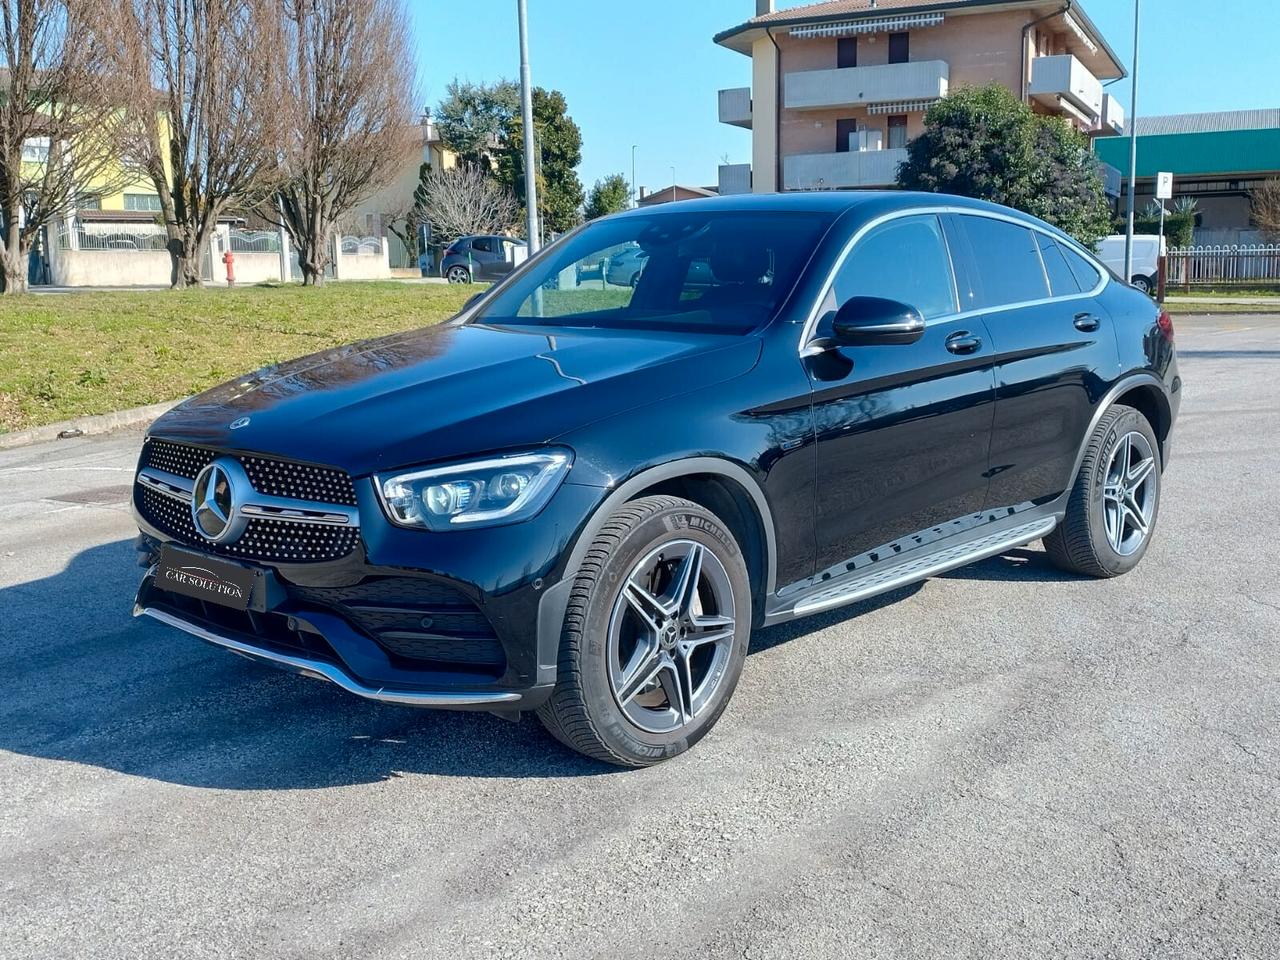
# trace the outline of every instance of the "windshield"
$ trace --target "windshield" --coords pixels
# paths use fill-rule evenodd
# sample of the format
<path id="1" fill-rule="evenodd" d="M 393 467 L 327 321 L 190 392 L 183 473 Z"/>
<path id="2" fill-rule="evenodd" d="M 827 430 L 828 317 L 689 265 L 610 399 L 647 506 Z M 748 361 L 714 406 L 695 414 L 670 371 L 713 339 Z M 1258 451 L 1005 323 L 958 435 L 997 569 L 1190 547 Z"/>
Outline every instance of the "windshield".
<path id="1" fill-rule="evenodd" d="M 691 213 L 668 212 L 608 219 L 592 224 L 558 245 L 480 308 L 473 320 L 490 323 L 603 327 L 648 327 L 734 333 L 750 331 L 772 317 L 786 298 L 819 238 L 831 222 L 830 215 L 792 212 L 708 211 L 704 208 Z"/>

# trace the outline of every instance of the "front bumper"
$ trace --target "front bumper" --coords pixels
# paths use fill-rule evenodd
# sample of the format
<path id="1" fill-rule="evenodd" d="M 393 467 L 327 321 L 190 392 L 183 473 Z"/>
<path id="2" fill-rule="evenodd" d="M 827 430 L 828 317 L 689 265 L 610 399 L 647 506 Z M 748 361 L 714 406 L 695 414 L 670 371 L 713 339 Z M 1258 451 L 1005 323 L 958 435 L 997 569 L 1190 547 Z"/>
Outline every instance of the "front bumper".
<path id="1" fill-rule="evenodd" d="M 518 708 L 525 695 L 509 691 L 482 692 L 403 689 L 366 683 L 337 664 L 296 654 L 288 654 L 263 646 L 259 639 L 236 635 L 225 628 L 213 629 L 156 606 L 135 606 L 134 616 L 145 615 L 250 659 L 292 672 L 330 682 L 359 697 L 380 702 L 411 706 L 435 708 Z"/>

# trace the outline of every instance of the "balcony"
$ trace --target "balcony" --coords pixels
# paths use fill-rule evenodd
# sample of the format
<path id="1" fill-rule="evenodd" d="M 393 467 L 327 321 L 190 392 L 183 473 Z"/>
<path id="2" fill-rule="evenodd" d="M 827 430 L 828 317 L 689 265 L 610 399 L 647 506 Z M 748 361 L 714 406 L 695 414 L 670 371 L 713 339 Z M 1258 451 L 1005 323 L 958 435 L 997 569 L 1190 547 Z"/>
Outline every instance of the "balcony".
<path id="1" fill-rule="evenodd" d="M 719 122 L 750 129 L 752 125 L 752 105 L 751 88 L 747 87 L 725 89 L 719 91 Z"/>
<path id="2" fill-rule="evenodd" d="M 1125 112 L 1123 107 L 1112 94 L 1104 94 L 1101 121 L 1101 135 L 1123 134 L 1125 128 Z"/>
<path id="3" fill-rule="evenodd" d="M 933 60 L 906 63 L 795 72 L 786 74 L 784 84 L 784 107 L 797 110 L 820 109 L 902 101 L 932 100 L 946 95 L 948 91 L 949 66 L 945 61 Z"/>
<path id="4" fill-rule="evenodd" d="M 1090 120 L 1096 121 L 1102 116 L 1103 100 L 1103 90 L 1100 82 L 1076 57 L 1069 55 L 1038 57 L 1032 61 L 1032 71 L 1029 92 L 1032 98 L 1043 105 L 1055 110 L 1061 109 L 1064 103 Z"/>
<path id="5" fill-rule="evenodd" d="M 883 149 L 832 153 L 794 155 L 783 158 L 784 190 L 814 190 L 859 187 L 881 187 L 893 185 L 896 180 L 898 166 L 907 160 L 907 149 Z"/>
<path id="6" fill-rule="evenodd" d="M 723 195 L 745 194 L 752 192 L 751 164 L 747 163 L 722 165 L 718 166 L 718 194 Z"/>

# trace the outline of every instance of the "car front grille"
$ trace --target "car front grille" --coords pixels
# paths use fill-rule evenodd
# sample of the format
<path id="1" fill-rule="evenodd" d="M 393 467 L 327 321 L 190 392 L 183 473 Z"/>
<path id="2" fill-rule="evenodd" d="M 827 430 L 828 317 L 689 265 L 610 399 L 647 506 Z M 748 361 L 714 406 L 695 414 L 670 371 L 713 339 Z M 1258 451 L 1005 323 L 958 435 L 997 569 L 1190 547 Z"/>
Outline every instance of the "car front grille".
<path id="1" fill-rule="evenodd" d="M 323 523 L 255 517 L 249 520 L 242 534 L 233 542 L 219 543 L 208 540 L 196 530 L 191 514 L 190 502 L 139 484 L 136 502 L 141 516 L 153 526 L 178 540 L 213 553 L 251 561 L 295 563 L 327 562 L 341 559 L 354 551 L 359 543 L 359 527 Z M 325 503 L 355 506 L 356 499 L 353 481 L 340 470 L 258 456 L 236 455 L 257 492 L 309 503 Z M 144 445 L 139 469 L 150 468 L 193 481 L 203 467 L 221 454 L 211 449 L 149 438 Z"/>
<path id="2" fill-rule="evenodd" d="M 338 469 L 254 455 L 232 455 L 240 462 L 254 487 L 261 493 L 301 500 L 355 506 L 357 502 L 353 483 L 346 473 Z M 140 467 L 151 467 L 193 480 L 204 466 L 220 455 L 218 451 L 202 447 L 149 438 L 144 445 Z"/>
<path id="3" fill-rule="evenodd" d="M 288 584 L 287 591 L 293 599 L 330 608 L 374 640 L 395 657 L 439 668 L 460 667 L 483 670 L 497 676 L 505 669 L 505 653 L 490 624 L 479 608 L 459 590 L 440 582 L 410 577 L 373 577 L 352 586 L 315 588 Z"/>

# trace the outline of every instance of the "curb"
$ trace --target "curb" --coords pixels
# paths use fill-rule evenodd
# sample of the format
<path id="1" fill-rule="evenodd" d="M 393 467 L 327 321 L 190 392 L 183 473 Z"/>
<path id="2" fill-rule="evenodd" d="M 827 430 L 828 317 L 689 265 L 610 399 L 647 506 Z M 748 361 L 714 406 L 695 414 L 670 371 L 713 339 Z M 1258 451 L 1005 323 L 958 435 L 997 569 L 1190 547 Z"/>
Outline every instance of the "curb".
<path id="1" fill-rule="evenodd" d="M 170 401 L 97 415 L 87 416 L 8 433 L 0 433 L 0 451 L 55 440 L 107 434 L 121 429 L 150 423 L 186 398 Z"/>

